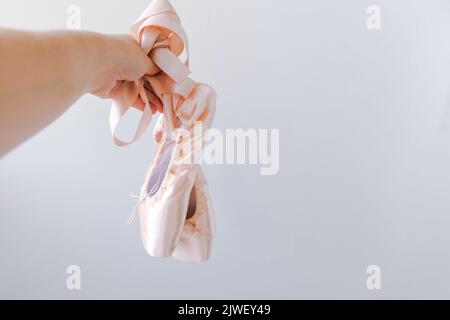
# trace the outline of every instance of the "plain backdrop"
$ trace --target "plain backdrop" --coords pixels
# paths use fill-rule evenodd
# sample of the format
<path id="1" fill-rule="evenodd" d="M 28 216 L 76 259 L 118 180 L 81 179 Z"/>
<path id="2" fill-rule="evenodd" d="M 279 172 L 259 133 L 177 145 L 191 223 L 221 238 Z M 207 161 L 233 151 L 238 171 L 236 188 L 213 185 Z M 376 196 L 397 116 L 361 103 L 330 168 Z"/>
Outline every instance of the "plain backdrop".
<path id="1" fill-rule="evenodd" d="M 222 130 L 235 128 L 280 129 L 280 173 L 274 176 L 260 176 L 258 166 L 217 165 L 205 167 L 217 217 L 217 238 L 212 259 L 207 264 L 185 264 L 172 259 L 156 259 L 147 255 L 140 242 L 138 226 L 125 224 L 135 203 L 129 194 L 138 192 L 154 149 L 150 131 L 137 143 L 123 150 L 112 145 L 108 124 L 109 102 L 90 96 L 83 97 L 59 120 L 0 161 L 0 298 L 61 298 L 190 299 L 411 298 L 450 298 L 450 22 L 450 2 L 446 0 L 281 0 L 172 0 L 190 37 L 193 77 L 215 87 L 219 97 L 215 127 Z M 0 4 L 0 25 L 32 29 L 62 29 L 66 27 L 66 8 L 73 3 L 81 7 L 81 29 L 110 33 L 125 33 L 148 4 L 147 0 L 120 1 L 116 0 L 2 0 Z M 66 288 L 66 267 L 78 264 L 82 271 L 82 291 L 71 291 Z M 382 291 L 369 291 L 366 286 L 366 268 L 376 264 L 382 269 Z M 366 10 L 372 3 L 381 7 L 382 30 L 368 30 Z"/>

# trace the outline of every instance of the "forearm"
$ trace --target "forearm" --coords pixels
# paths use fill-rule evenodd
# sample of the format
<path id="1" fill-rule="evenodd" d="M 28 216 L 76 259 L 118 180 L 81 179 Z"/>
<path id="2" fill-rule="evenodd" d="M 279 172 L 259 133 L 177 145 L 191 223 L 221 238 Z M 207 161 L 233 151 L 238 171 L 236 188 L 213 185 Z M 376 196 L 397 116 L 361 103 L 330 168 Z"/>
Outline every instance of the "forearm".
<path id="1" fill-rule="evenodd" d="M 97 34 L 84 32 L 47 32 L 37 33 L 0 29 L 0 156 L 44 127 L 51 123 L 82 95 L 91 89 L 92 80 L 101 71 L 102 65 L 99 52 L 102 41 L 101 36 Z"/>

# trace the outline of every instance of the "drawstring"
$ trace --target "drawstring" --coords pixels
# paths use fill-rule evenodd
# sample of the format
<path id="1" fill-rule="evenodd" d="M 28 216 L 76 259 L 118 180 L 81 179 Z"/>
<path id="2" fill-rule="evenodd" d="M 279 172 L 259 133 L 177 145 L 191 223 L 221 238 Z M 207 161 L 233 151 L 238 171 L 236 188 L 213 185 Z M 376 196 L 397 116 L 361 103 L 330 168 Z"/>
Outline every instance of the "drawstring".
<path id="1" fill-rule="evenodd" d="M 134 199 L 140 199 L 137 203 L 136 204 L 133 209 L 129 218 L 127 222 L 127 224 L 131 225 L 134 221 L 136 216 L 136 212 L 139 205 L 144 199 L 144 198 L 141 199 L 141 197 L 132 193 L 131 192 L 130 197 Z M 148 193 L 149 195 L 153 195 L 153 193 L 157 191 L 160 187 L 161 179 L 162 172 L 159 172 L 158 179 L 157 183 L 156 183 Z"/>
<path id="2" fill-rule="evenodd" d="M 132 212 L 127 222 L 128 225 L 131 225 L 134 221 L 136 216 L 136 212 L 137 208 L 141 201 L 138 201 L 134 207 Z"/>
<path id="3" fill-rule="evenodd" d="M 128 225 L 131 225 L 134 221 L 136 216 L 136 212 L 137 208 L 141 201 L 142 200 L 139 200 L 134 207 L 132 212 L 127 222 Z M 132 193 L 130 194 L 131 198 L 137 199 L 141 198 L 139 196 Z"/>

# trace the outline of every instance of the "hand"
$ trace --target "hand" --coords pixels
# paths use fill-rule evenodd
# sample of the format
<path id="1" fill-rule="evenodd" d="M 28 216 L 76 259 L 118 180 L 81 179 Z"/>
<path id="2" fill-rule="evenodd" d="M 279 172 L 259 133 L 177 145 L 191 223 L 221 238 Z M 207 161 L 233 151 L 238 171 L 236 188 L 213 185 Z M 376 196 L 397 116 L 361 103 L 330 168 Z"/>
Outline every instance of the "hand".
<path id="1" fill-rule="evenodd" d="M 112 36 L 86 31 L 51 31 L 45 32 L 23 31 L 0 28 L 0 157 L 55 120 L 69 108 L 82 94 L 91 93 L 104 98 L 120 99 L 128 96 L 127 104 L 142 109 L 143 103 L 137 99 L 137 93 L 132 91 L 134 82 L 142 78 L 144 74 L 153 74 L 159 70 L 131 36 Z M 161 103 L 148 86 L 147 94 L 153 112 L 162 111 Z"/>
<path id="2" fill-rule="evenodd" d="M 89 92 L 102 98 L 123 99 L 130 95 L 134 97 L 138 95 L 135 90 L 134 82 L 139 80 L 146 74 L 153 72 L 157 68 L 144 51 L 132 37 L 127 35 L 99 35 L 96 44 L 96 50 L 99 62 L 99 68 L 94 74 L 89 88 Z M 152 90 L 146 89 L 148 99 L 153 113 L 162 112 L 162 103 Z M 133 106 L 141 110 L 144 108 L 144 102 L 139 98 L 135 101 L 130 102 Z"/>

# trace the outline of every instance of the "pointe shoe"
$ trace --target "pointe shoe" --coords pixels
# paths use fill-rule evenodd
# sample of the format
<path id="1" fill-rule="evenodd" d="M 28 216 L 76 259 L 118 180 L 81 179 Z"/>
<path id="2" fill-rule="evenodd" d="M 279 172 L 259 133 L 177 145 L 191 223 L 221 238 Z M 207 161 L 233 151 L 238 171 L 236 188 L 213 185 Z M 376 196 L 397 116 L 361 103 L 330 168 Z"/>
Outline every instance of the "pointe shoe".
<path id="1" fill-rule="evenodd" d="M 141 191 L 137 209 L 140 223 L 141 236 L 145 249 L 151 256 L 158 257 L 169 257 L 174 253 L 180 237 L 188 209 L 190 197 L 190 191 L 193 187 L 197 173 L 197 165 L 192 165 L 181 166 L 176 164 L 176 156 L 179 145 L 166 134 L 159 139 L 154 159 L 149 169 Z"/>
<path id="2" fill-rule="evenodd" d="M 164 120 L 162 116 L 155 127 L 154 134 L 155 141 L 158 145 L 155 158 L 149 170 L 142 189 L 138 210 L 141 223 L 141 235 L 144 246 L 149 254 L 156 257 L 168 257 L 173 254 L 176 259 L 188 262 L 204 262 L 209 259 L 215 232 L 215 224 L 213 211 L 205 177 L 197 164 L 185 166 L 169 165 L 175 153 L 176 146 L 164 133 Z M 185 189 L 174 198 L 174 190 Z"/>
<path id="3" fill-rule="evenodd" d="M 215 235 L 215 220 L 211 201 L 206 180 L 200 167 L 197 172 L 197 176 L 191 196 L 191 207 L 186 218 L 182 233 L 178 244 L 174 253 L 174 257 L 179 260 L 187 262 L 206 262 L 210 258 L 212 246 Z"/>
<path id="4" fill-rule="evenodd" d="M 175 246 L 176 248 L 173 255 L 176 259 L 187 262 L 205 262 L 210 258 L 213 241 L 215 234 L 215 220 L 210 195 L 205 177 L 200 167 L 195 169 L 197 173 L 194 184 L 190 196 L 184 224 L 178 242 Z M 155 141 L 160 144 L 165 139 L 164 130 L 163 119 L 160 119 L 155 127 L 154 134 Z M 148 181 L 144 185 L 148 191 L 150 185 L 154 185 Z M 166 163 L 166 161 L 159 161 L 162 163 Z M 159 157 L 164 159 L 164 156 Z"/>

